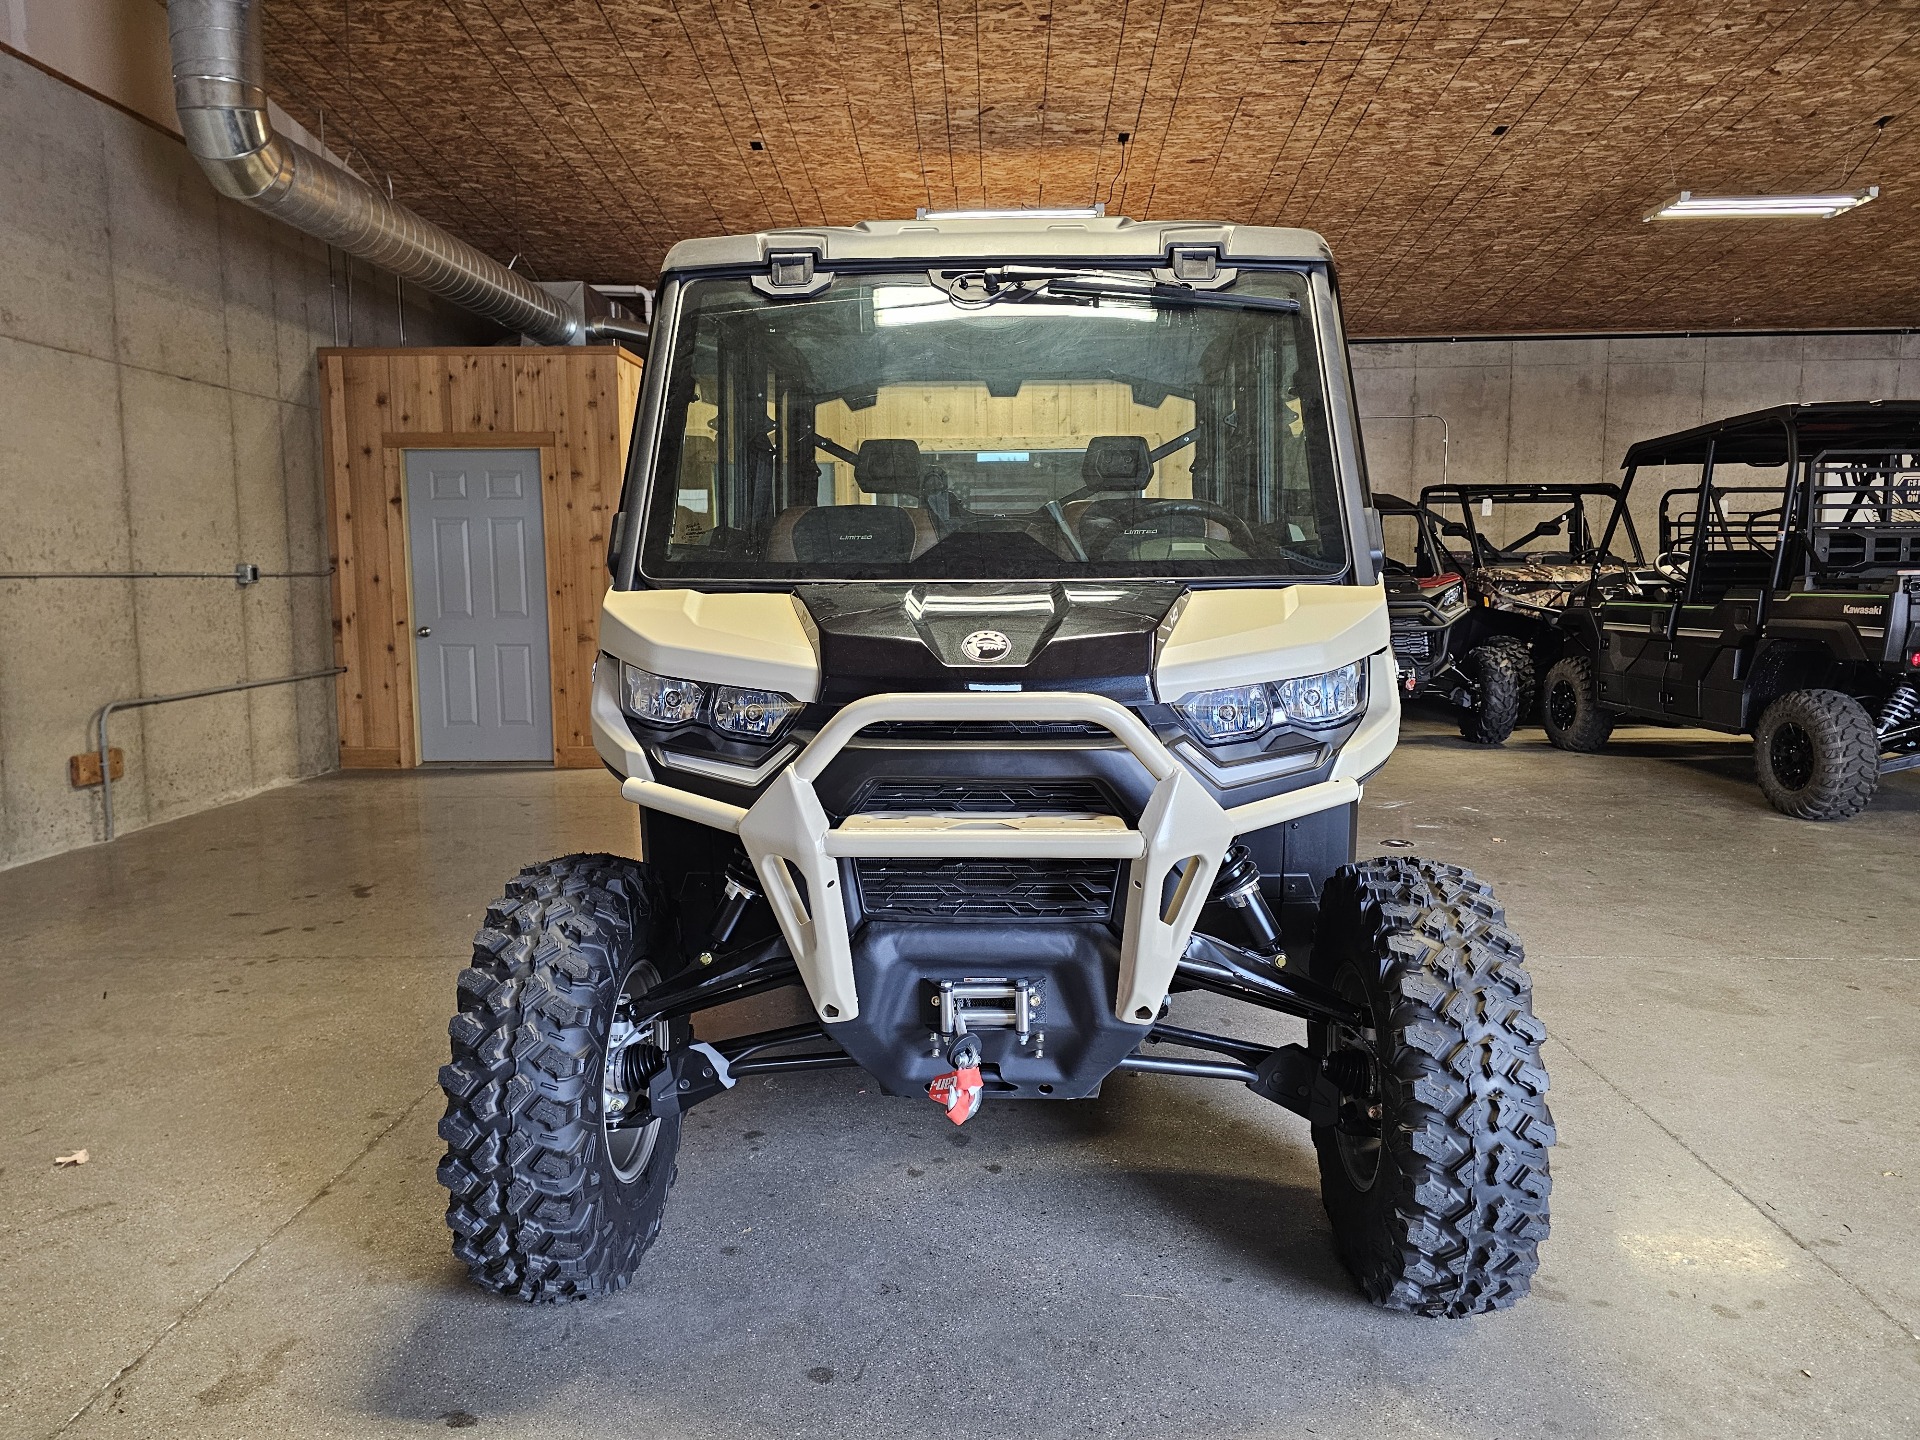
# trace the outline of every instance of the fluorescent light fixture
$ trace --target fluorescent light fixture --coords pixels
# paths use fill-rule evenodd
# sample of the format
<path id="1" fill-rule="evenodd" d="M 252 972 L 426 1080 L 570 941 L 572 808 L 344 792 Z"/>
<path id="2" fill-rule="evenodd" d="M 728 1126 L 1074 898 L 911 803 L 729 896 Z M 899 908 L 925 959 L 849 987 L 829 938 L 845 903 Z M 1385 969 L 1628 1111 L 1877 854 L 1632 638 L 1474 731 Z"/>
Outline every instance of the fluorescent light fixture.
<path id="1" fill-rule="evenodd" d="M 979 316 L 1001 319 L 1034 317 L 1155 322 L 1154 307 L 1146 301 L 1100 297 L 1098 304 L 1085 304 L 1043 297 L 993 305 L 971 307 L 955 306 L 943 292 L 931 286 L 878 286 L 873 291 L 875 325 L 885 327 L 956 320 Z"/>
<path id="2" fill-rule="evenodd" d="M 917 220 L 989 220 L 1012 219 L 1078 219 L 1101 218 L 1105 217 L 1105 203 L 1101 202 L 1088 207 L 934 210 L 924 207 L 917 208 L 916 215 Z"/>
<path id="3" fill-rule="evenodd" d="M 1745 196 L 1705 196 L 1683 191 L 1674 199 L 1642 217 L 1646 221 L 1704 219 L 1829 219 L 1868 203 L 1879 196 L 1879 188 L 1875 186 L 1861 191 L 1824 194 Z"/>

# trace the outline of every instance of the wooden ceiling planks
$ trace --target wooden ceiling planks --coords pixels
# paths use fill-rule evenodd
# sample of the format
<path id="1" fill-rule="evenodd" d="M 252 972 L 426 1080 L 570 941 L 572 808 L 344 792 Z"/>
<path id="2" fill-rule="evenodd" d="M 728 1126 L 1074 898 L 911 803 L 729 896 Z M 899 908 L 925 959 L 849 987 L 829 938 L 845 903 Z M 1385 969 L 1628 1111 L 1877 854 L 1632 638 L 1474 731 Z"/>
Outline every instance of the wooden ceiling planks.
<path id="1" fill-rule="evenodd" d="M 539 277 L 650 281 L 673 240 L 700 234 L 911 215 L 915 208 L 1107 203 L 1111 213 L 1306 225 L 1326 233 L 1340 258 L 1353 331 L 1359 335 L 1910 325 L 1920 313 L 1920 97 L 1920 5 L 1869 0 L 1301 0 L 1018 0 L 266 0 L 268 56 L 277 96 L 359 169 L 453 231 Z M 1828 224 L 1644 225 L 1640 216 L 1673 193 L 1848 188 L 1882 184 L 1879 203 Z"/>

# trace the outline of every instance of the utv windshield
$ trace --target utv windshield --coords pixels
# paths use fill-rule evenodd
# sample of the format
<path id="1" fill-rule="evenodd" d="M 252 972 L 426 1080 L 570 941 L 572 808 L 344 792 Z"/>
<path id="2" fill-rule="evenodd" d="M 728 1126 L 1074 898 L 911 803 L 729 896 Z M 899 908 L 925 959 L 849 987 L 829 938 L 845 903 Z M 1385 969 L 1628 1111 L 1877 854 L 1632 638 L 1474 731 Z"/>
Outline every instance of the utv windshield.
<path id="1" fill-rule="evenodd" d="M 696 279 L 685 284 L 669 365 L 659 451 L 644 523 L 640 568 L 660 581 L 1329 577 L 1346 569 L 1341 508 L 1305 273 L 1241 269 L 1231 286 L 1206 292 L 1153 283 L 1144 271 L 1004 268 L 837 276 L 812 298 L 774 298 L 749 279 Z"/>

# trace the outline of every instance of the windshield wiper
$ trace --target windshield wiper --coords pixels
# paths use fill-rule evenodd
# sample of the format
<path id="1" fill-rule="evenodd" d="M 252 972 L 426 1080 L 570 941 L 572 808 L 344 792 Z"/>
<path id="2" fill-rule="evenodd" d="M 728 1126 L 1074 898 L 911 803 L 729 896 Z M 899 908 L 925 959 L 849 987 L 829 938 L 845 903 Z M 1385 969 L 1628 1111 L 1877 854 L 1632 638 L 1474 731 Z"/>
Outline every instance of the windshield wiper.
<path id="1" fill-rule="evenodd" d="M 969 309 L 1010 302 L 1025 302 L 1043 298 L 1132 299 L 1205 308 L 1251 309 L 1282 313 L 1300 313 L 1302 303 L 1290 297 L 1258 295 L 1232 295 L 1219 290 L 1200 290 L 1186 282 L 1141 278 L 1109 271 L 1024 265 L 1008 265 L 961 272 L 930 272 L 930 280 L 958 307 Z"/>
<path id="2" fill-rule="evenodd" d="M 1184 282 L 1154 281 L 1140 284 L 1103 277 L 1068 276 L 1044 282 L 1046 294 L 1098 298 L 1143 298 L 1154 302 L 1209 308 L 1262 310 L 1283 313 L 1300 313 L 1300 301 L 1289 297 L 1254 295 L 1237 296 L 1217 291 L 1201 291 Z"/>

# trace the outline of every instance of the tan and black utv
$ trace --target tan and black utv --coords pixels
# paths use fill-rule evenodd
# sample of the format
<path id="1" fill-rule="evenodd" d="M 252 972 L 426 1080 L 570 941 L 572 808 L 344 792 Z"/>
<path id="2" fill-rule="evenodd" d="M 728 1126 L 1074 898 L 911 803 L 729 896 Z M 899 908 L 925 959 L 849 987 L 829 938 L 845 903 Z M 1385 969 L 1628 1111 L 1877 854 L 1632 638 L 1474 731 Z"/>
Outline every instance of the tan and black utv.
<path id="1" fill-rule="evenodd" d="M 489 912 L 459 986 L 441 1170 L 457 1252 L 482 1287 L 534 1301 L 568 1300 L 621 1289 L 658 1233 L 686 1111 L 754 1074 L 858 1065 L 886 1092 L 967 1122 L 988 1101 L 1086 1099 L 1117 1069 L 1239 1082 L 1310 1122 L 1336 1247 L 1367 1296 L 1391 1308 L 1454 1317 L 1508 1305 L 1526 1292 L 1548 1224 L 1550 1120 L 1524 956 L 1488 886 L 1458 867 L 1410 857 L 1355 861 L 1357 804 L 1396 743 L 1399 716 L 1376 512 L 1369 503 L 1330 255 L 1307 231 L 1029 211 L 775 232 L 681 243 L 667 257 L 601 625 L 592 714 L 598 751 L 639 813 L 644 859 L 581 854 L 527 868 Z M 1193 989 L 1306 1019 L 1306 1044 L 1274 1045 L 1183 1027 L 1177 996 Z M 783 986 L 804 990 L 807 1023 L 723 1041 L 695 1038 L 702 1010 Z"/>

